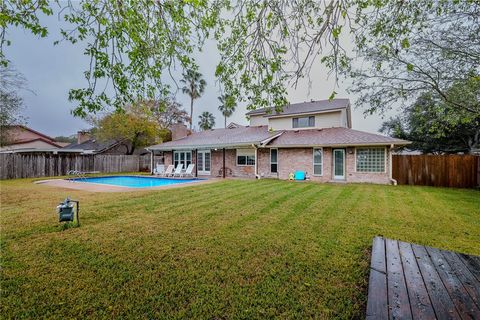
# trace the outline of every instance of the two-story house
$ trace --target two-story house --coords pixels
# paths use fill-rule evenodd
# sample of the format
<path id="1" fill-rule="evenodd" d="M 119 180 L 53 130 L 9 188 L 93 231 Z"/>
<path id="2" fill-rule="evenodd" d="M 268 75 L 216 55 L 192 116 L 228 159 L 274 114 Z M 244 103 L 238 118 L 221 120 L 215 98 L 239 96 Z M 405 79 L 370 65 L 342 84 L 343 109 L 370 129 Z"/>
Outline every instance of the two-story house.
<path id="1" fill-rule="evenodd" d="M 246 114 L 250 121 L 250 126 L 232 125 L 225 129 L 215 129 L 177 137 L 173 134 L 174 140 L 147 148 L 153 153 L 163 151 L 165 165 L 182 163 L 185 167 L 192 163 L 196 164 L 196 176 L 230 176 L 260 178 L 269 177 L 288 179 L 295 171 L 304 171 L 311 180 L 326 182 L 352 182 L 391 183 L 391 151 L 395 147 L 407 144 L 410 142 L 351 129 L 351 112 L 349 99 L 335 99 L 292 104 L 284 107 L 282 112 L 270 112 L 266 109 L 253 110 Z"/>

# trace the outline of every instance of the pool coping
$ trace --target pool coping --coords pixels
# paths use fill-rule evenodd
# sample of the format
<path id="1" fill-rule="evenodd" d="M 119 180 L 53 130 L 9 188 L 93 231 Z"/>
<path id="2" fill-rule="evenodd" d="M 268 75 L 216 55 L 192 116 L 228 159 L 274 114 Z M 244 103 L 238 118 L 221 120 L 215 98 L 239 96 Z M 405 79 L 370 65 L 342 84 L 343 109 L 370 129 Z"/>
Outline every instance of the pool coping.
<path id="1" fill-rule="evenodd" d="M 135 188 L 102 184 L 94 183 L 90 183 L 78 182 L 70 181 L 66 179 L 51 179 L 35 181 L 34 184 L 44 185 L 52 187 L 64 188 L 92 192 L 141 192 L 158 190 L 162 190 L 174 188 L 185 187 L 196 185 L 200 185 L 220 181 L 219 179 L 214 178 L 210 179 L 204 179 L 197 181 L 183 182 L 183 183 L 152 187 L 140 188 Z M 127 175 L 134 177 L 145 177 L 158 178 L 153 176 L 137 175 Z"/>

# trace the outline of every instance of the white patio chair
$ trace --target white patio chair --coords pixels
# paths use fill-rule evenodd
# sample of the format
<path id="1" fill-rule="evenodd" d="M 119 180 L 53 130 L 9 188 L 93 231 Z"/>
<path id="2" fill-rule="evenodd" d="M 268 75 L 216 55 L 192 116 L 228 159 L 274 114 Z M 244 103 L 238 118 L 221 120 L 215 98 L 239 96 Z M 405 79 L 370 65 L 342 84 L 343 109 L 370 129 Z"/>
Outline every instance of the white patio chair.
<path id="1" fill-rule="evenodd" d="M 180 177 L 189 176 L 194 177 L 193 173 L 192 173 L 195 166 L 195 164 L 189 164 L 185 172 L 181 173 Z"/>
<path id="2" fill-rule="evenodd" d="M 157 175 L 163 175 L 163 174 L 165 171 L 165 165 L 159 164 L 157 162 L 156 168 L 154 170 L 154 174 Z"/>
<path id="3" fill-rule="evenodd" d="M 183 166 L 183 164 L 178 164 L 173 174 L 172 175 L 173 177 L 180 176 L 182 172 Z"/>
<path id="4" fill-rule="evenodd" d="M 172 175 L 173 172 L 175 168 L 174 165 L 169 165 L 165 171 L 164 172 L 162 176 L 164 177 L 168 177 L 168 176 Z"/>

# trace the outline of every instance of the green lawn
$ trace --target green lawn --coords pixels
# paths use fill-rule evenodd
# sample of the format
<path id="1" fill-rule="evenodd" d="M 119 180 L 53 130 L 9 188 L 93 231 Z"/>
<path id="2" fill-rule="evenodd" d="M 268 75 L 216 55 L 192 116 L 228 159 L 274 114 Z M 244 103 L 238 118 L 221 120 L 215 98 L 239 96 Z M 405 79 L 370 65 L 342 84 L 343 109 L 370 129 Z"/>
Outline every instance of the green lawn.
<path id="1" fill-rule="evenodd" d="M 268 318 L 363 318 L 365 310 L 370 247 L 373 236 L 378 235 L 473 254 L 480 255 L 480 192 L 472 190 L 393 186 L 357 185 L 335 185 L 267 180 L 254 181 L 230 180 L 210 184 L 159 191 L 127 193 L 92 193 L 60 189 L 32 184 L 32 180 L 1 181 L 1 285 L 0 312 L 3 318 L 79 318 L 88 317 L 237 319 Z M 55 205 L 67 195 L 81 201 L 81 227 L 62 231 L 57 221 Z"/>

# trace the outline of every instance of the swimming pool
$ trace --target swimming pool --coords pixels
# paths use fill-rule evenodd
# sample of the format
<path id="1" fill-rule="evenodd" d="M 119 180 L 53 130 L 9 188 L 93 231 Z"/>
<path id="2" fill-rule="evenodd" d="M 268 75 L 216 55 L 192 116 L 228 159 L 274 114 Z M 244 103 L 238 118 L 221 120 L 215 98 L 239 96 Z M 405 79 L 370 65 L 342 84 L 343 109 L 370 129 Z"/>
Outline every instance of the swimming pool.
<path id="1" fill-rule="evenodd" d="M 178 179 L 160 178 L 152 177 L 130 176 L 103 176 L 101 177 L 94 177 L 80 178 L 68 179 L 71 181 L 81 183 L 90 183 L 116 186 L 132 188 L 146 188 L 163 186 L 179 184 L 195 182 L 201 181 L 204 179 Z"/>

